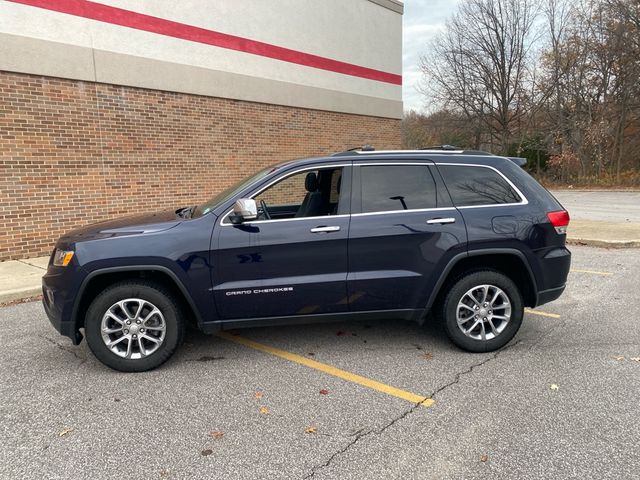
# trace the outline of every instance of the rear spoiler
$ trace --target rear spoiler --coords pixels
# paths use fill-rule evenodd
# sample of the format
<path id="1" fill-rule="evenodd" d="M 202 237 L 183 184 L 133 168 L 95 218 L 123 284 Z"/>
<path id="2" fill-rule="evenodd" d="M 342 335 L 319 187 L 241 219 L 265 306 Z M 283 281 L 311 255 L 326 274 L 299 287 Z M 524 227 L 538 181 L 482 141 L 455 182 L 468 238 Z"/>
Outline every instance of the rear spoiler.
<path id="1" fill-rule="evenodd" d="M 518 157 L 506 157 L 520 167 L 524 167 L 527 163 L 528 160 L 526 158 Z"/>

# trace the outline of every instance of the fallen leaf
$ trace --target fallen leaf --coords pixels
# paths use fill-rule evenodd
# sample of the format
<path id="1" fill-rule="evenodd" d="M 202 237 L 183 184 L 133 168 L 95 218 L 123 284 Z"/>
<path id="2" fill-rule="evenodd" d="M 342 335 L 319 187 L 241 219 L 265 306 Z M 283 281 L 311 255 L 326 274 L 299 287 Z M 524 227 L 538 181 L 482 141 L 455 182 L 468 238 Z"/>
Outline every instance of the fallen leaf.
<path id="1" fill-rule="evenodd" d="M 209 437 L 210 436 L 213 438 L 217 438 L 215 439 L 221 438 L 224 436 L 224 432 L 218 431 L 213 431 L 209 433 Z"/>
<path id="2" fill-rule="evenodd" d="M 618 355 L 620 356 L 613 356 L 612 358 L 616 360 L 617 361 L 624 361 L 625 358 L 626 357 Z"/>
<path id="3" fill-rule="evenodd" d="M 317 433 L 317 428 L 313 426 L 312 426 L 305 428 L 305 433 L 309 434 L 313 433 Z"/>
<path id="4" fill-rule="evenodd" d="M 640 362 L 640 357 L 631 357 L 630 360 L 638 362 Z"/>
<path id="5" fill-rule="evenodd" d="M 269 409 L 265 406 L 261 406 L 259 410 L 261 414 L 266 415 L 269 413 Z"/>
<path id="6" fill-rule="evenodd" d="M 120 399 L 118 398 L 114 398 L 114 402 L 120 402 Z"/>
<path id="7" fill-rule="evenodd" d="M 161 470 L 159 473 L 162 478 L 166 478 L 169 474 L 170 472 L 167 470 Z"/>
<path id="8" fill-rule="evenodd" d="M 483 462 L 487 462 L 488 460 L 488 455 L 484 454 L 482 456 L 481 454 L 480 461 Z"/>
<path id="9" fill-rule="evenodd" d="M 559 390 L 559 386 L 556 384 L 551 384 L 550 387 L 551 390 Z"/>
<path id="10" fill-rule="evenodd" d="M 425 353 L 421 355 L 421 357 L 427 360 L 432 360 L 433 358 L 433 353 L 429 352 L 425 352 Z"/>
<path id="11" fill-rule="evenodd" d="M 70 427 L 66 427 L 60 432 L 59 433 L 59 437 L 62 437 L 72 432 L 73 432 L 74 429 Z"/>
<path id="12" fill-rule="evenodd" d="M 212 454 L 213 452 L 213 450 L 209 449 L 204 449 L 206 450 L 202 450 L 201 453 L 202 456 L 207 456 Z"/>
<path id="13" fill-rule="evenodd" d="M 255 392 L 255 398 L 258 399 L 264 398 L 263 397 L 263 393 L 259 391 Z"/>
<path id="14" fill-rule="evenodd" d="M 326 389 L 322 389 L 318 392 L 322 395 L 328 395 L 329 393 L 330 392 Z"/>

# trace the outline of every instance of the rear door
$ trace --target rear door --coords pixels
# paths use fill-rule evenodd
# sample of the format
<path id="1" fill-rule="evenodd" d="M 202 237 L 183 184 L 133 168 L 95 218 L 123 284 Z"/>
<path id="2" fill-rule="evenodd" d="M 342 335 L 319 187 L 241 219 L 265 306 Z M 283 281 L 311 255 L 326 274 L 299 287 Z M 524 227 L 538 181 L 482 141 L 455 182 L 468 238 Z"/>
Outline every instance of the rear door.
<path id="1" fill-rule="evenodd" d="M 432 162 L 362 162 L 353 164 L 353 181 L 352 214 L 348 248 L 349 270 L 347 285 L 351 311 L 408 310 L 423 309 L 442 269 L 453 256 L 466 250 L 466 230 L 462 216 L 452 204 L 441 178 Z"/>

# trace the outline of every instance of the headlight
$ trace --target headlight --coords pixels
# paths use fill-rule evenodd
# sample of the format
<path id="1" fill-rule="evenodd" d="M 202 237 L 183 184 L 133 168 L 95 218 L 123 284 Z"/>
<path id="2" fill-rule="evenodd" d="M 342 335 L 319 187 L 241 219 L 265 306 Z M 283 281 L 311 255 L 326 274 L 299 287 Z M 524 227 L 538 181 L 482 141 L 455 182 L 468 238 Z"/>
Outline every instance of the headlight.
<path id="1" fill-rule="evenodd" d="M 72 259 L 74 255 L 74 251 L 59 250 L 57 248 L 54 254 L 53 265 L 56 266 L 60 266 L 65 267 L 69 264 Z"/>

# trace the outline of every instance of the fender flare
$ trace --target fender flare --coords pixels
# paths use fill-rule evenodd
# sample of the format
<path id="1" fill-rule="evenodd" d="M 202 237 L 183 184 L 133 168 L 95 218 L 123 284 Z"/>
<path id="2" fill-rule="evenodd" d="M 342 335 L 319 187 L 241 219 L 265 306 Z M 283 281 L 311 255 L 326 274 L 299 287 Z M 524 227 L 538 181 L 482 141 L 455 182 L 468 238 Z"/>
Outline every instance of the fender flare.
<path id="1" fill-rule="evenodd" d="M 87 286 L 91 280 L 102 275 L 111 273 L 128 272 L 157 271 L 168 275 L 184 297 L 195 316 L 199 327 L 203 324 L 202 318 L 200 312 L 187 289 L 177 275 L 173 271 L 166 267 L 159 265 L 150 265 L 132 265 L 97 269 L 90 272 L 83 280 L 74 301 L 71 317 L 77 331 L 78 314 L 78 310 L 82 299 Z"/>
<path id="2" fill-rule="evenodd" d="M 514 248 L 490 248 L 486 249 L 478 249 L 460 253 L 451 258 L 441 273 L 430 295 L 424 313 L 428 313 L 432 307 L 451 270 L 464 258 L 487 255 L 514 255 L 521 259 L 525 266 L 531 283 L 534 288 L 534 299 L 536 306 L 538 303 L 538 288 L 536 280 L 528 260 L 522 251 Z"/>

